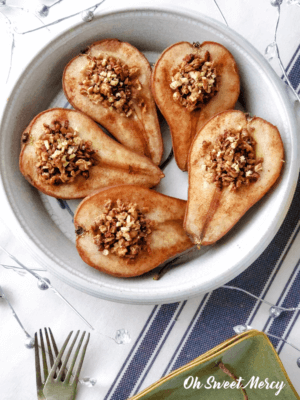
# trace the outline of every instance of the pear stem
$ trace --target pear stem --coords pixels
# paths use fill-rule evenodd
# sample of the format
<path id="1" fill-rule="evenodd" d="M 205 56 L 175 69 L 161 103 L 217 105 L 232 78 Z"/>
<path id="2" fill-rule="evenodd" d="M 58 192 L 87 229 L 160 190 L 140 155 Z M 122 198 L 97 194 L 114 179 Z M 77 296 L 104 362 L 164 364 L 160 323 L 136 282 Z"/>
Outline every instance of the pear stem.
<path id="1" fill-rule="evenodd" d="M 159 271 L 154 274 L 153 279 L 153 280 L 157 281 L 168 271 L 165 271 L 168 266 L 170 266 L 171 262 L 168 263 L 162 267 Z"/>
<path id="2" fill-rule="evenodd" d="M 227 375 L 235 381 L 238 382 L 238 378 L 226 367 L 225 366 L 222 362 L 219 362 L 218 365 L 219 368 Z M 248 396 L 243 386 L 241 385 L 240 387 L 243 393 L 244 399 L 244 400 L 248 400 Z"/>
<path id="3" fill-rule="evenodd" d="M 154 280 L 158 280 L 167 272 L 167 267 L 171 267 L 175 262 L 184 256 L 188 254 L 189 254 L 195 250 L 195 247 L 192 247 L 194 248 L 188 250 L 188 252 L 184 252 L 180 254 L 174 258 L 170 261 L 166 263 L 163 267 L 161 267 L 159 271 L 154 274 L 153 279 Z"/>
<path id="4" fill-rule="evenodd" d="M 171 148 L 171 150 L 168 156 L 165 161 L 162 162 L 159 167 L 160 167 L 161 170 L 163 170 L 169 163 L 172 159 L 173 157 L 173 148 Z"/>

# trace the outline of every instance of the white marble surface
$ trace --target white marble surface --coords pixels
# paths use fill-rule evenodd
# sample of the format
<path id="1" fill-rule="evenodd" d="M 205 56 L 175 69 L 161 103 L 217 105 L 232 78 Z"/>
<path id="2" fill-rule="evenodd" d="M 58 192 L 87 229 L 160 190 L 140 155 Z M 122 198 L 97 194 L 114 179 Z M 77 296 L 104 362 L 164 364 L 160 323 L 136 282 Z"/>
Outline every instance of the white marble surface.
<path id="1" fill-rule="evenodd" d="M 153 306 L 135 306 L 112 303 L 88 296 L 72 288 L 46 273 L 42 274 L 50 278 L 52 282 L 93 325 L 97 332 L 92 334 L 89 347 L 90 355 L 85 361 L 82 376 L 91 376 L 97 378 L 98 384 L 93 388 L 80 387 L 77 399 L 103 399 L 145 323 Z M 50 291 L 43 292 L 38 290 L 35 279 L 27 274 L 23 277 L 12 271 L 0 267 L 0 283 L 16 310 L 28 332 L 32 333 L 41 327 L 50 326 L 55 335 L 60 346 L 69 330 L 86 329 L 81 320 L 73 313 Z M 34 367 L 34 352 L 24 348 L 24 335 L 4 302 L 0 300 L 0 400 L 31 399 L 36 398 Z M 11 72 L 8 84 L 5 83 L 9 66 L 10 50 L 10 37 L 7 33 L 5 21 L 0 14 L 0 52 L 1 56 L 0 69 L 0 113 L 2 112 L 10 89 L 23 69 L 40 49 L 57 35 L 66 29 L 71 29 L 72 25 L 80 21 L 80 15 L 49 28 L 24 35 L 15 34 L 15 46 Z M 228 22 L 229 26 L 251 42 L 262 54 L 267 45 L 272 42 L 276 18 L 276 11 L 267 0 L 219 0 L 219 4 Z M 300 30 L 300 6 L 288 6 L 285 2 L 282 7 L 282 18 L 279 29 L 278 40 L 283 63 L 287 64 L 299 44 Z M 199 11 L 222 22 L 222 18 L 213 0 L 159 1 L 132 1 L 107 0 L 98 9 L 97 14 L 109 9 L 114 10 L 125 6 L 132 7 L 139 5 L 176 8 L 181 7 Z M 169 357 L 186 327 L 200 299 L 190 300 L 184 315 L 177 322 L 176 329 L 172 332 L 159 357 Z M 68 14 L 73 13 L 94 4 L 94 0 L 77 1 L 63 0 L 61 4 L 56 5 L 44 21 L 48 23 Z M 37 26 L 39 22 L 30 14 L 9 9 L 9 7 L 0 7 L 0 11 L 7 15 L 21 31 Z M 27 265 L 32 267 L 36 264 L 10 233 L 3 233 L 1 237 L 1 244 L 19 257 Z M 287 347 L 283 357 L 283 361 L 298 391 L 300 391 L 299 377 L 300 371 L 295 368 L 296 351 Z M 117 346 L 111 338 L 119 328 L 127 328 L 132 336 L 131 344 Z M 157 368 L 145 381 L 142 388 L 159 378 L 162 372 L 158 363 Z M 298 322 L 290 339 L 296 345 L 300 346 Z M 299 260 L 298 242 L 294 243 L 295 251 L 288 256 Z M 24 5 L 26 1 L 16 0 L 7 0 L 8 5 Z M 12 264 L 8 257 L 0 253 L 0 263 Z M 0 214 L 9 221 L 9 211 L 2 207 Z M 38 2 L 26 2 L 26 7 L 34 10 Z M 280 75 L 280 70 L 277 61 L 273 59 L 272 66 Z M 255 327 L 259 329 L 263 326 L 263 319 L 257 319 Z M 287 269 L 292 261 L 285 259 Z M 45 4 L 50 5 L 52 1 L 44 0 Z M 293 364 L 288 364 L 292 358 Z"/>

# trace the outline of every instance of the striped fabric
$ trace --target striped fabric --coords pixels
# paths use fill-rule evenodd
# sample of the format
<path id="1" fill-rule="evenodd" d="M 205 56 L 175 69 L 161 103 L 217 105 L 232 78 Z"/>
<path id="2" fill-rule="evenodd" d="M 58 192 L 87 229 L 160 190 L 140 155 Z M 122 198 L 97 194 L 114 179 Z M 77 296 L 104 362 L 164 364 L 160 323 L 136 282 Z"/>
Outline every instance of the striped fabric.
<path id="1" fill-rule="evenodd" d="M 222 287 L 199 298 L 172 304 L 155 306 L 143 328 L 130 353 L 121 368 L 107 394 L 104 400 L 118 400 L 125 399 L 137 393 L 161 377 L 178 368 L 225 340 L 234 335 L 233 327 L 240 325 L 249 325 L 270 334 L 271 339 L 279 354 L 284 357 L 284 351 L 289 356 L 288 345 L 283 341 L 272 337 L 276 336 L 288 341 L 295 330 L 299 332 L 300 325 L 299 312 L 284 312 L 275 319 L 270 317 L 269 307 L 246 294 Z M 239 287 L 267 300 L 273 304 L 288 308 L 300 306 L 300 262 L 299 258 L 300 234 L 300 178 L 295 195 L 289 211 L 280 229 L 272 242 L 258 259 L 244 272 L 227 285 Z M 295 90 L 300 92 L 300 45 L 286 68 L 287 74 Z M 300 371 L 296 362 L 300 354 L 294 351 L 295 360 L 291 360 L 289 373 L 297 372 L 300 377 Z M 179 318 L 187 322 L 184 331 L 178 333 L 176 323 Z M 299 383 L 295 390 L 300 391 L 300 378 Z"/>

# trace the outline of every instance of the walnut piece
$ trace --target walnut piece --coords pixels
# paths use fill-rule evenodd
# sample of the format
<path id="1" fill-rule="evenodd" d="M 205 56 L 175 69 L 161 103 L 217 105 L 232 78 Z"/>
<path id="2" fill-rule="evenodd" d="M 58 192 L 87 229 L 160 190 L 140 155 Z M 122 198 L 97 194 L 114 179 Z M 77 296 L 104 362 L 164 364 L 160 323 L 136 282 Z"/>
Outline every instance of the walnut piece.
<path id="1" fill-rule="evenodd" d="M 203 141 L 202 146 L 203 155 L 206 155 L 203 168 L 207 182 L 214 182 L 217 187 L 221 189 L 229 185 L 232 190 L 238 189 L 242 185 L 248 185 L 258 180 L 260 176 L 259 172 L 262 171 L 263 158 L 256 158 L 256 153 L 255 149 L 256 143 L 247 128 L 241 128 L 234 132 L 226 130 L 222 135 L 220 135 L 214 143 Z"/>
<path id="2" fill-rule="evenodd" d="M 65 120 L 63 124 L 57 121 L 53 121 L 51 126 L 43 123 L 44 128 L 44 132 L 35 144 L 35 149 L 37 157 L 37 162 L 36 166 L 40 180 L 44 181 L 48 184 L 52 184 L 57 185 L 63 183 L 68 183 L 73 182 L 76 176 L 80 174 L 87 179 L 89 176 L 89 168 L 97 163 L 96 153 L 92 148 L 90 141 L 85 141 L 79 137 L 77 132 L 73 128 L 69 126 L 69 121 Z"/>
<path id="3" fill-rule="evenodd" d="M 101 54 L 95 58 L 87 54 L 88 64 L 82 72 L 84 76 L 83 82 L 78 83 L 81 87 L 80 92 L 83 95 L 88 97 L 93 104 L 101 104 L 105 107 L 116 111 L 122 116 L 130 117 L 133 112 L 133 103 L 132 99 L 136 96 L 137 91 L 141 90 L 141 85 L 137 77 L 139 70 L 137 67 L 130 68 L 119 60 L 111 56 L 105 54 Z"/>
<path id="4" fill-rule="evenodd" d="M 187 108 L 190 112 L 209 102 L 209 100 L 218 92 L 217 72 L 213 62 L 210 59 L 210 53 L 206 50 L 204 54 L 190 54 L 184 57 L 182 62 L 176 70 L 172 77 L 172 81 L 169 87 L 174 91 L 173 96 L 173 100 L 178 103 Z"/>
<path id="5" fill-rule="evenodd" d="M 115 203 L 110 200 L 106 202 L 104 211 L 95 221 L 91 228 L 94 243 L 98 246 L 98 250 L 102 252 L 103 255 L 114 254 L 122 258 L 127 258 L 128 261 L 133 260 L 142 252 L 146 251 L 150 253 L 150 248 L 148 243 L 148 239 L 154 225 L 153 222 L 146 218 L 144 213 L 150 211 L 146 208 L 139 210 L 137 204 L 129 203 L 123 203 L 119 198 Z"/>

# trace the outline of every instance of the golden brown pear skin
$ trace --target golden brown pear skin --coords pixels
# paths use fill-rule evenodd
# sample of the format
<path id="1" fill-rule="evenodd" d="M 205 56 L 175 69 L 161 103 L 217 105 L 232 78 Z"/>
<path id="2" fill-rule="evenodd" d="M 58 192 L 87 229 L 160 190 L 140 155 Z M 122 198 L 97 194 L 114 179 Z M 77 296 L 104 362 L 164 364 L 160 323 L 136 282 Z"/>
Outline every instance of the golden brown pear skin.
<path id="1" fill-rule="evenodd" d="M 172 139 L 175 158 L 178 166 L 181 170 L 186 171 L 189 150 L 192 142 L 195 135 L 208 120 L 214 115 L 225 110 L 234 108 L 240 93 L 240 81 L 237 65 L 231 53 L 222 45 L 214 42 L 204 42 L 197 48 L 188 42 L 179 42 L 171 46 L 164 51 L 156 63 L 153 73 L 152 80 L 152 89 L 155 101 L 166 120 L 170 128 Z M 207 104 L 203 105 L 201 109 L 197 109 L 191 112 L 181 105 L 173 100 L 173 91 L 170 86 L 174 72 L 185 56 L 189 54 L 195 54 L 199 51 L 209 51 L 211 58 L 214 62 L 217 69 L 219 90 L 215 96 L 211 98 Z"/>
<path id="2" fill-rule="evenodd" d="M 189 176 L 188 202 L 184 224 L 184 228 L 194 243 L 205 245 L 213 244 L 224 236 L 240 219 L 246 212 L 251 207 L 263 197 L 274 184 L 279 177 L 284 161 L 284 149 L 279 131 L 274 125 L 258 117 L 249 118 L 242 111 L 230 110 L 221 113 L 212 118 L 198 133 L 191 147 L 188 166 Z M 235 191 L 226 186 L 221 190 L 213 183 L 209 183 L 204 176 L 204 172 L 201 167 L 204 163 L 205 156 L 201 150 L 203 141 L 212 142 L 226 130 L 234 129 L 238 126 L 255 129 L 251 133 L 256 142 L 256 157 L 264 159 L 259 179 L 248 186 L 243 185 Z"/>
<path id="3" fill-rule="evenodd" d="M 37 115 L 31 122 L 24 132 L 28 133 L 28 140 L 22 145 L 19 162 L 20 171 L 29 182 L 39 190 L 48 195 L 62 199 L 73 199 L 86 197 L 97 190 L 114 185 L 128 183 L 142 185 L 148 187 L 152 187 L 156 186 L 164 175 L 160 169 L 148 158 L 134 152 L 120 144 L 106 135 L 98 125 L 90 118 L 78 111 L 59 108 L 55 108 L 43 112 Z M 86 141 L 91 141 L 93 149 L 96 150 L 99 161 L 97 165 L 91 167 L 89 171 L 89 178 L 87 179 L 80 175 L 75 178 L 74 182 L 56 185 L 47 184 L 39 179 L 36 166 L 37 158 L 35 151 L 35 143 L 43 133 L 43 123 L 48 125 L 55 121 L 61 121 L 62 123 L 68 119 L 70 127 L 78 131 L 78 135 Z"/>
<path id="4" fill-rule="evenodd" d="M 106 39 L 94 43 L 88 47 L 87 53 L 78 55 L 69 62 L 65 68 L 63 75 L 63 88 L 66 96 L 71 105 L 76 109 L 83 112 L 102 125 L 121 143 L 131 149 L 150 158 L 156 165 L 160 164 L 163 153 L 163 143 L 155 103 L 151 91 L 151 76 L 152 72 L 151 67 L 147 59 L 140 51 L 130 44 L 116 39 Z M 99 104 L 93 104 L 87 97 L 80 93 L 81 86 L 78 84 L 84 79 L 82 71 L 88 63 L 87 54 L 93 57 L 103 53 L 121 60 L 125 64 L 130 68 L 137 67 L 140 72 L 137 76 L 141 84 L 141 89 L 138 93 L 138 98 L 134 100 L 134 114 L 130 117 L 121 116 L 115 110 L 111 110 Z M 146 113 L 137 105 L 143 99 L 145 106 Z"/>
<path id="5" fill-rule="evenodd" d="M 120 185 L 100 191 L 88 197 L 81 202 L 77 209 L 74 219 L 75 229 L 81 228 L 85 231 L 89 231 L 95 219 L 103 212 L 105 202 L 108 200 L 116 201 L 118 199 L 125 203 L 136 203 L 139 208 L 147 207 L 150 211 L 145 213 L 147 219 L 156 222 L 149 237 L 150 254 L 145 251 L 139 254 L 136 259 L 128 263 L 125 258 L 121 258 L 114 254 L 104 255 L 99 251 L 97 246 L 93 242 L 93 238 L 91 233 L 85 233 L 81 235 L 77 235 L 76 244 L 77 249 L 83 261 L 94 268 L 111 275 L 119 277 L 133 277 L 141 275 L 153 269 L 172 257 L 177 255 L 194 246 L 194 245 L 183 230 L 183 221 L 186 205 L 186 201 L 167 196 L 146 188 L 134 185 Z"/>

